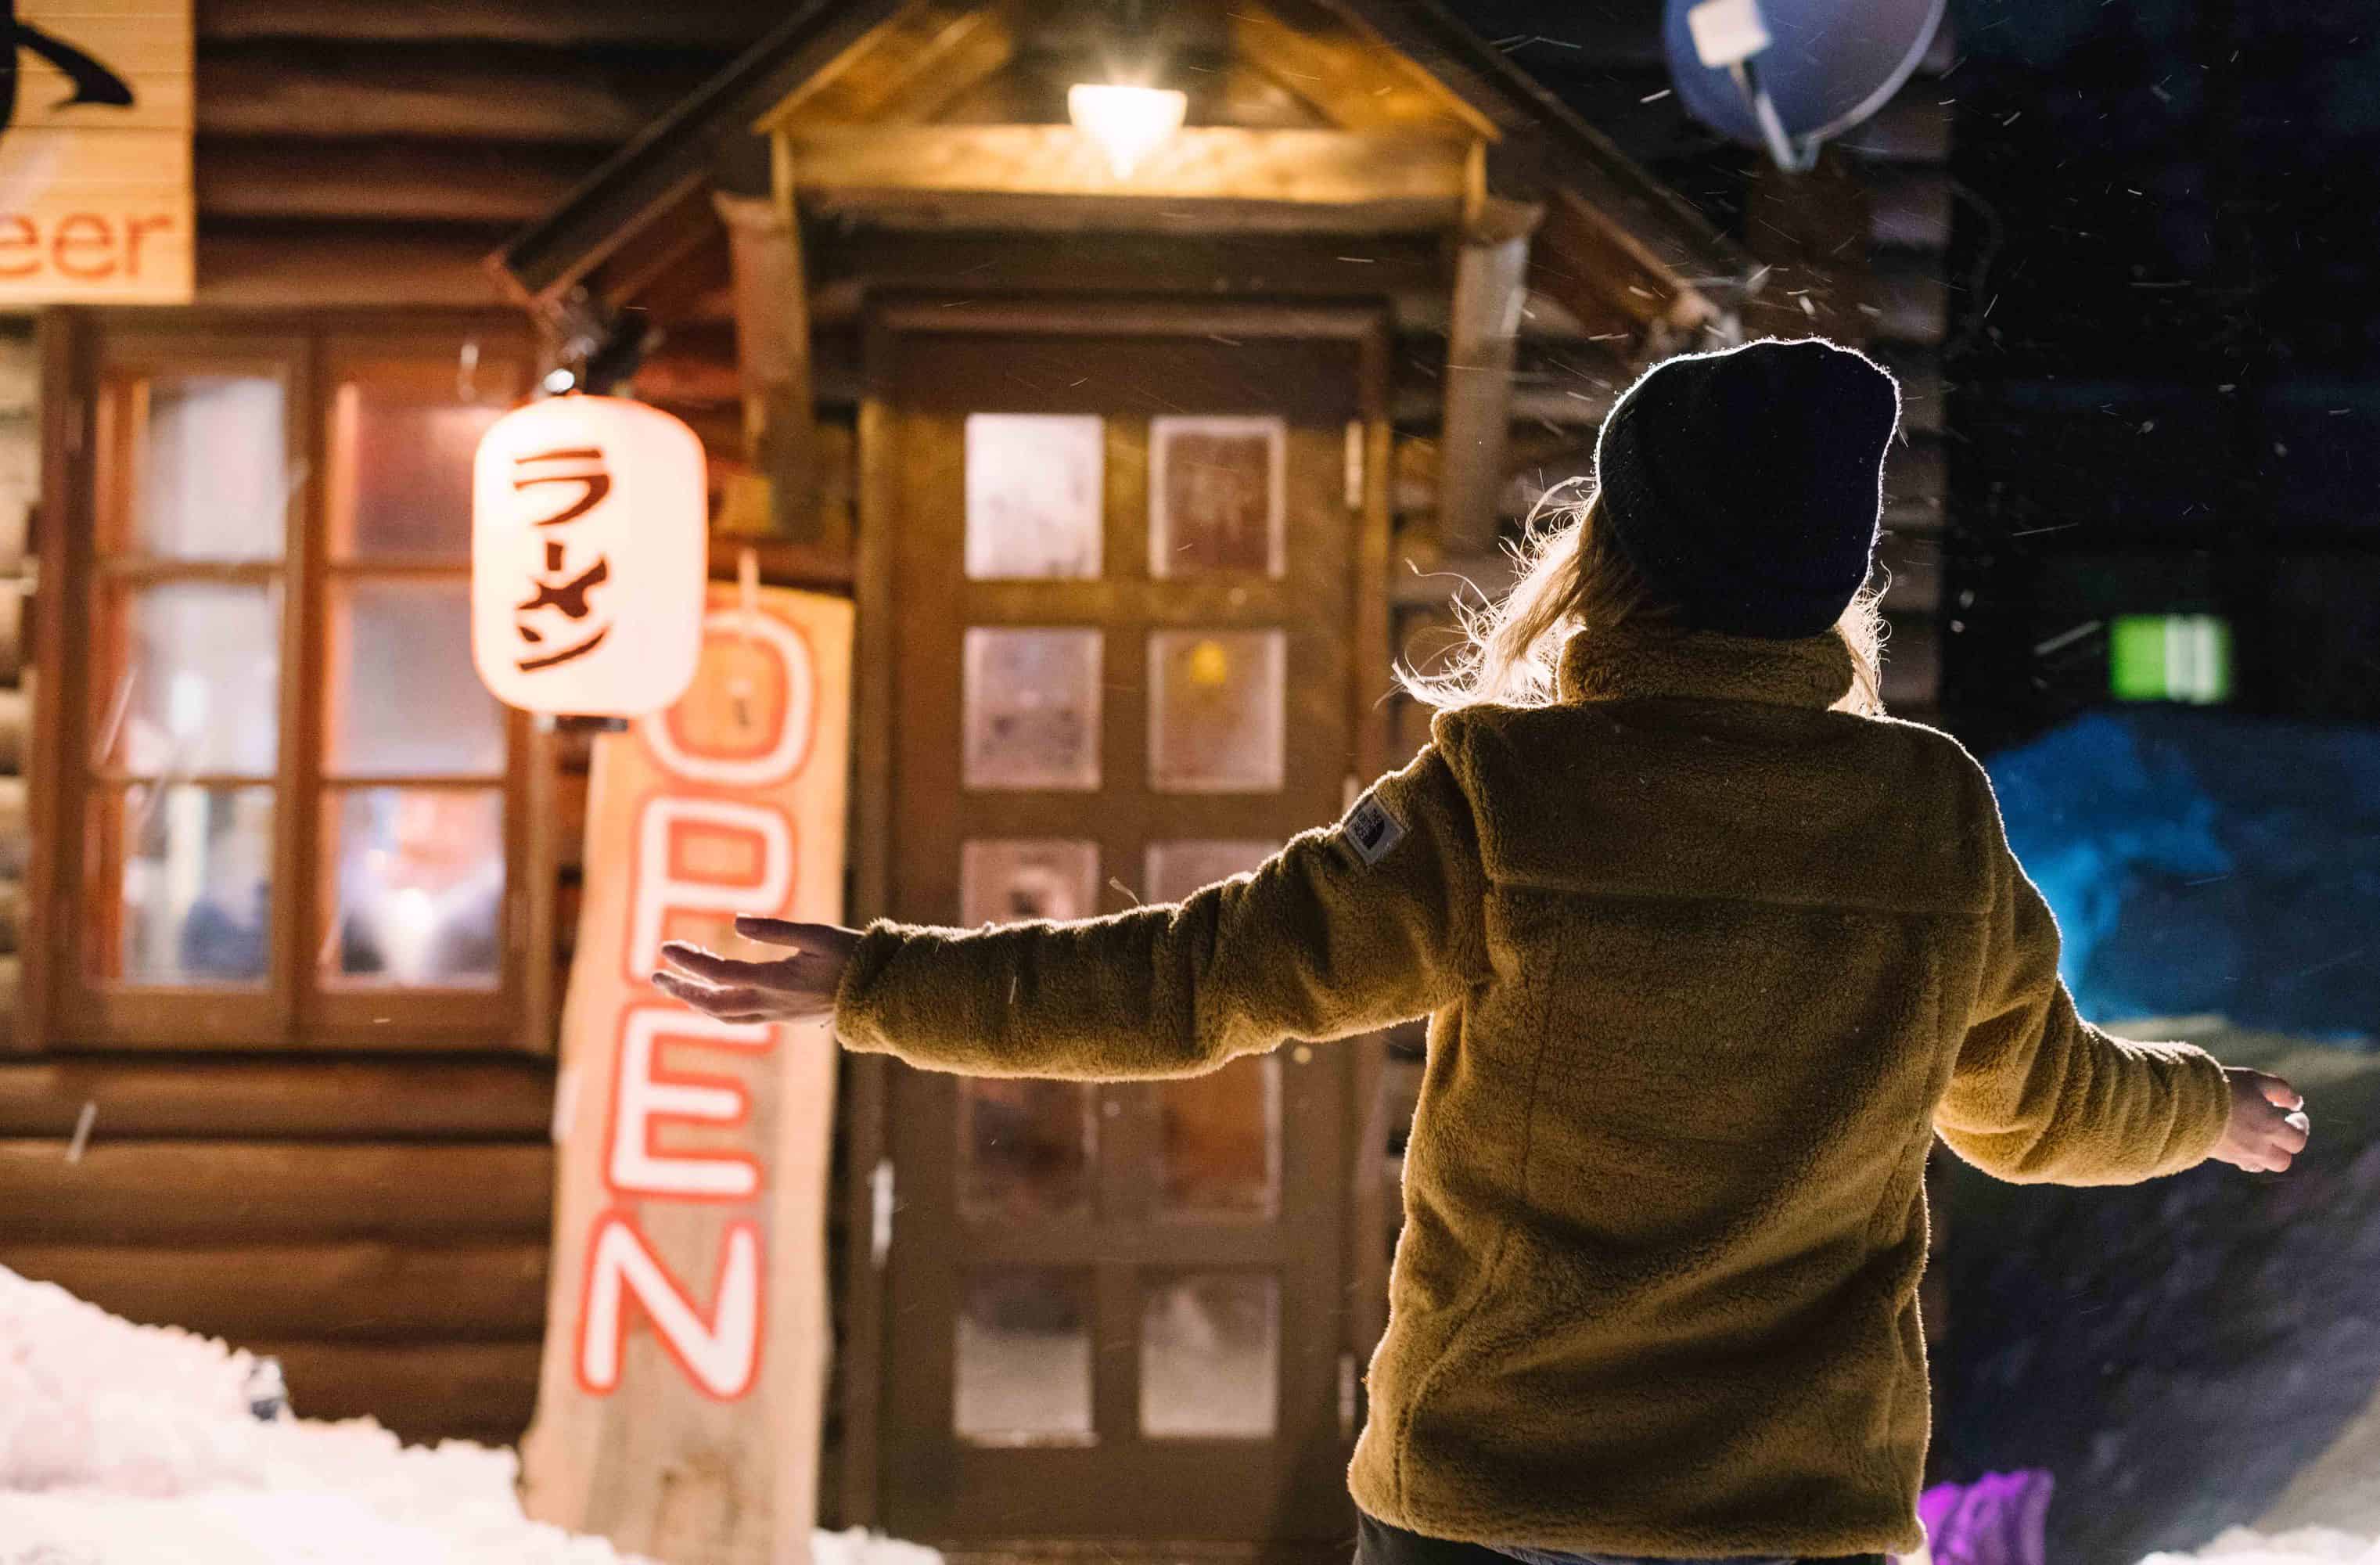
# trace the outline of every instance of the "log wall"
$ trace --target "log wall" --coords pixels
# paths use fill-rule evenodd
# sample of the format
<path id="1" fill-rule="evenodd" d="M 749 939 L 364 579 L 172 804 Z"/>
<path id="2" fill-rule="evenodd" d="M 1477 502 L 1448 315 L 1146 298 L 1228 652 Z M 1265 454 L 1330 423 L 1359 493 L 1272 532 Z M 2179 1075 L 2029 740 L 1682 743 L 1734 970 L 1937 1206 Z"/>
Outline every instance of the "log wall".
<path id="1" fill-rule="evenodd" d="M 407 1438 L 515 1439 L 529 1415 L 542 1324 L 552 1167 L 550 1071 L 530 1061 L 178 1060 L 155 1055 L 19 1059 L 0 1063 L 0 1266 L 59 1284 L 133 1321 L 176 1324 L 282 1358 L 296 1406 L 310 1417 L 374 1416 Z"/>
<path id="2" fill-rule="evenodd" d="M 512 1440 L 527 1422 L 536 1382 L 550 1218 L 552 1065 L 538 1060 L 327 1060 L 10 1054 L 0 1032 L 0 1266 L 60 1283 L 133 1320 L 182 1325 L 282 1357 L 297 1407 L 315 1417 L 372 1413 L 407 1438 Z M 783 13 L 760 0 L 685 0 L 667 7 L 586 0 L 563 7 L 520 0 L 428 0 L 396 6 L 353 0 L 200 0 L 197 19 L 198 307 L 208 309 L 502 306 L 483 258 L 624 140 L 721 67 Z M 24 665 L 27 515 L 37 487 L 39 386 L 30 319 L 0 320 L 0 1016 L 13 1021 L 28 819 L 23 741 L 33 675 Z M 667 398 L 724 434 L 737 425 L 733 403 L 697 384 Z M 570 819 L 561 928 L 573 928 L 579 808 Z M 577 769 L 564 795 L 584 803 L 584 743 L 563 746 Z"/>

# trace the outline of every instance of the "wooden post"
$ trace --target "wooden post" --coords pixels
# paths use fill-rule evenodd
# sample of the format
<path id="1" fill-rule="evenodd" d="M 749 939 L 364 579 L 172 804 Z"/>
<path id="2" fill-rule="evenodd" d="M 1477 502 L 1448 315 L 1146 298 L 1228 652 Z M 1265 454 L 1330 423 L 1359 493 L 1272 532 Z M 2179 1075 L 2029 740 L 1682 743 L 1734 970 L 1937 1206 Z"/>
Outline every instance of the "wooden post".
<path id="1" fill-rule="evenodd" d="M 1442 450 L 1438 500 L 1441 545 L 1449 555 L 1475 555 L 1491 549 L 1499 530 L 1498 501 L 1503 487 L 1511 381 L 1530 242 L 1524 235 L 1498 239 L 1466 240 L 1459 246 L 1450 325 L 1441 436 Z"/>
<path id="2" fill-rule="evenodd" d="M 848 539 L 826 539 L 818 504 L 814 439 L 814 397 L 810 370 L 810 328 L 798 218 L 788 189 L 771 199 L 715 193 L 713 200 L 728 229 L 739 365 L 743 382 L 747 453 L 771 487 L 771 531 L 777 537 L 806 543 L 848 547 Z"/>
<path id="3" fill-rule="evenodd" d="M 841 917 L 852 617 L 848 601 L 802 592 L 713 586 L 701 672 L 675 708 L 598 740 L 590 782 L 585 904 L 564 1023 L 553 1251 L 537 1418 L 524 1444 L 524 1504 L 531 1515 L 673 1565 L 807 1565 L 815 1512 L 829 1327 L 825 1231 L 837 1052 L 823 1028 L 719 1024 L 662 996 L 648 984 L 664 937 L 735 948 L 728 921 L 740 911 L 832 922 Z"/>

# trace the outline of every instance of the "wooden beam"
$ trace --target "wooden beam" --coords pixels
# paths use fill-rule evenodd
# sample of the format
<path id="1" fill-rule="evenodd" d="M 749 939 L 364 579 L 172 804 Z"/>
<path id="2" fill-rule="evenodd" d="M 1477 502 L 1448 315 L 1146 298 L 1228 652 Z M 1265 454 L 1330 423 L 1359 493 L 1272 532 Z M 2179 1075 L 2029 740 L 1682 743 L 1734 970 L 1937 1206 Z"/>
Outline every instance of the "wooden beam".
<path id="1" fill-rule="evenodd" d="M 267 1337 L 358 1341 L 534 1338 L 543 1326 L 549 1244 L 541 1237 L 460 1244 L 399 1244 L 370 1241 L 204 1247 L 128 1245 L 111 1243 L 18 1245 L 0 1248 L 0 1263 L 28 1278 L 56 1283 L 88 1302 L 136 1322 L 169 1325 L 235 1341 Z"/>
<path id="2" fill-rule="evenodd" d="M 98 1134 L 76 1162 L 55 1138 L 0 1140 L 0 1242 L 250 1243 L 413 1236 L 452 1238 L 501 1235 L 543 1237 L 551 1221 L 553 1148 L 532 1144 L 423 1145 L 194 1141 L 112 1141 Z"/>
<path id="3" fill-rule="evenodd" d="M 1524 236 L 1493 242 L 1464 242 L 1458 249 L 1444 389 L 1439 512 L 1443 544 L 1451 552 L 1468 553 L 1490 548 L 1498 533 L 1500 511 L 1497 501 L 1507 481 L 1504 465 L 1512 375 L 1530 243 Z"/>
<path id="4" fill-rule="evenodd" d="M 1661 281 L 1656 292 L 1673 296 L 1666 309 L 1666 324 L 1688 330 L 1718 313 L 1711 294 L 1724 297 L 1752 268 L 1748 258 L 1696 209 L 1623 154 L 1612 141 L 1440 5 L 1391 3 L 1388 0 L 1317 0 L 1386 47 L 1415 63 L 1498 127 L 1500 139 L 1541 138 L 1547 182 L 1594 212 L 1609 233 L 1603 249 L 1626 254 L 1632 268 L 1645 268 Z"/>
<path id="5" fill-rule="evenodd" d="M 94 1105 L 93 1135 L 101 1142 L 128 1138 L 544 1141 L 550 1130 L 554 1075 L 552 1063 L 532 1061 L 259 1059 L 54 1055 L 25 1062 L 0 1061 L 0 1137 L 69 1138 L 85 1104 Z"/>
<path id="6" fill-rule="evenodd" d="M 1921 252 L 1892 251 L 1876 258 L 1872 283 L 1875 313 L 1872 334 L 1880 341 L 1906 345 L 1938 346 L 1948 331 L 1948 284 L 1941 273 L 1940 257 Z"/>
<path id="7" fill-rule="evenodd" d="M 1938 101 L 1940 95 L 1930 91 L 1920 97 L 1904 91 L 1872 118 L 1852 128 L 1831 145 L 1873 160 L 1894 163 L 1943 164 L 1949 158 L 1952 106 Z"/>
<path id="8" fill-rule="evenodd" d="M 805 127 L 783 136 L 783 164 L 806 211 L 913 227 L 1029 227 L 1046 230 L 1094 229 L 1407 232 L 1451 226 L 1463 215 L 1468 143 L 1432 137 L 1384 136 L 1335 131 L 1195 127 L 1175 133 L 1126 178 L 1116 177 L 1091 138 L 1069 126 Z"/>
<path id="9" fill-rule="evenodd" d="M 1016 0 L 992 0 L 987 4 L 947 3 L 943 0 L 914 0 L 860 39 L 853 47 L 793 86 L 787 95 L 755 121 L 753 128 L 767 133 L 808 124 L 901 125 L 922 123 L 1008 63 L 1015 53 Z"/>
<path id="10" fill-rule="evenodd" d="M 542 302 L 555 299 L 632 235 L 708 184 L 723 151 L 750 136 L 755 120 L 779 104 L 798 83 L 812 79 L 860 46 L 873 30 L 898 12 L 903 0 L 793 0 L 773 30 L 731 66 L 660 119 L 644 126 L 562 206 L 532 229 L 512 239 L 490 264 L 525 299 Z"/>
<path id="11" fill-rule="evenodd" d="M 662 7 L 643 0 L 577 0 L 562 6 L 546 0 L 409 0 L 395 6 L 382 0 L 206 0 L 196 15 L 200 42 L 284 39 L 531 43 L 547 45 L 646 44 L 679 49 L 733 51 L 763 35 L 784 13 L 783 0 L 686 0 Z"/>
<path id="12" fill-rule="evenodd" d="M 1948 170 L 1920 165 L 1889 165 L 1864 170 L 1864 177 L 1872 200 L 1871 238 L 1874 244 L 1939 251 L 1949 248 L 1952 223 L 1952 185 Z"/>
<path id="13" fill-rule="evenodd" d="M 728 230 L 748 452 L 770 485 L 769 517 L 772 535 L 806 544 L 832 543 L 820 535 L 814 449 L 815 400 L 810 371 L 811 324 L 799 223 L 793 212 L 791 187 L 784 187 L 781 157 L 779 192 L 768 200 L 721 195 L 714 198 Z"/>
<path id="14" fill-rule="evenodd" d="M 208 218 L 391 220 L 526 224 L 553 208 L 601 157 L 601 148 L 573 145 L 362 141 L 203 137 L 195 145 L 194 174 L 198 209 Z"/>
<path id="15" fill-rule="evenodd" d="M 436 140 L 617 144 L 636 136 L 713 74 L 713 62 L 646 53 L 607 60 L 590 52 L 462 50 L 438 43 L 375 45 L 370 49 L 275 42 L 226 45 L 202 52 L 198 62 L 197 129 L 200 135 L 344 139 L 405 137 Z"/>
<path id="16" fill-rule="evenodd" d="M 1402 55 L 1349 28 L 1342 17 L 1313 0 L 1274 0 L 1269 5 L 1242 0 L 1227 8 L 1232 52 L 1278 79 L 1287 90 L 1309 103 L 1333 124 L 1352 129 L 1403 128 L 1463 140 L 1498 134 L 1494 122 Z"/>
<path id="17" fill-rule="evenodd" d="M 302 1417 L 334 1420 L 371 1415 L 403 1438 L 419 1441 L 454 1434 L 505 1444 L 526 1425 L 535 1400 L 540 1343 L 533 1337 L 513 1341 L 366 1343 L 261 1340 L 234 1344 L 281 1361 L 293 1406 Z"/>
<path id="18" fill-rule="evenodd" d="M 1023 234 L 929 235 L 865 229 L 812 234 L 807 258 L 812 279 L 811 312 L 816 324 L 850 322 L 869 292 L 960 287 L 976 297 L 1057 290 L 1092 294 L 1185 293 L 1220 300 L 1286 297 L 1430 298 L 1442 313 L 1449 275 L 1439 236 L 1373 236 L 1321 249 L 1300 237 L 1260 234 L 1220 235 L 1191 246 L 1162 235 L 1121 233 L 1086 236 L 1062 247 Z"/>
<path id="19" fill-rule="evenodd" d="M 201 222 L 200 233 L 196 305 L 248 309 L 361 308 L 485 309 L 507 303 L 484 264 L 488 250 L 504 230 L 473 225 L 427 224 Z"/>
<path id="20" fill-rule="evenodd" d="M 1553 188 L 1533 248 L 1531 286 L 1555 299 L 1589 328 L 1607 329 L 1607 323 L 1639 331 L 1658 322 L 1678 330 L 1693 330 L 1714 317 L 1717 311 L 1703 293 L 1682 287 L 1676 277 L 1607 214 L 1560 184 Z"/>

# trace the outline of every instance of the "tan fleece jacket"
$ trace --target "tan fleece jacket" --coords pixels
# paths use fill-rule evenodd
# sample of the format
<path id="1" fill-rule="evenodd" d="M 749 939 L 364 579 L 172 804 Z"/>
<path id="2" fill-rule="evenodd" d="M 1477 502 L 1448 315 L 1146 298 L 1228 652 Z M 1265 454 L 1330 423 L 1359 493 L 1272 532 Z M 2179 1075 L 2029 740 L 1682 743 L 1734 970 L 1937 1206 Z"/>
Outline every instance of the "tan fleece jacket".
<path id="1" fill-rule="evenodd" d="M 2081 1022 L 2058 975 L 2055 921 L 2009 852 L 1986 777 L 1954 740 L 1925 727 L 1829 711 L 1852 676 L 1840 641 L 1578 635 L 1564 648 L 1559 706 L 1441 715 L 1431 745 L 1333 829 L 1304 833 L 1259 869 L 1166 904 L 1096 920 L 961 932 L 879 924 L 864 939 L 837 1001 L 844 1042 L 934 1068 L 991 1074 L 1119 1078 L 1195 1074 L 1291 1038 L 1331 1039 L 1428 1013 L 1428 1062 L 1405 1169 L 1405 1224 L 1392 1271 L 1390 1323 L 1369 1368 L 1370 1414 L 1350 1470 L 1355 1501 L 1378 1519 L 1443 1538 L 1652 1555 L 1835 1555 L 1913 1547 L 1929 1397 L 1915 1294 L 1926 1248 L 1923 1171 L 1933 1136 L 2001 1178 L 2077 1183 L 2132 1182 L 2190 1167 L 2210 1152 L 2228 1115 L 2225 1077 L 2198 1049 L 2119 1041 Z"/>

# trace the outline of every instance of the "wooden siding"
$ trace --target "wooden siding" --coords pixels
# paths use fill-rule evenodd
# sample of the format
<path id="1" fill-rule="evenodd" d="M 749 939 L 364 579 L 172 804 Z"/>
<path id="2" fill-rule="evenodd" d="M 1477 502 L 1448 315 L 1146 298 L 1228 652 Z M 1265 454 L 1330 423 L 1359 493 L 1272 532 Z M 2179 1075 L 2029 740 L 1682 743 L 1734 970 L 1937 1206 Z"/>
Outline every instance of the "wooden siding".
<path id="1" fill-rule="evenodd" d="M 167 1060 L 147 1055 L 0 1061 L 0 1266 L 54 1282 L 134 1321 L 177 1325 L 282 1358 L 297 1407 L 312 1417 L 375 1416 L 407 1438 L 515 1439 L 528 1420 L 542 1328 L 552 1155 L 547 1139 L 552 1075 L 541 1061 Z"/>

